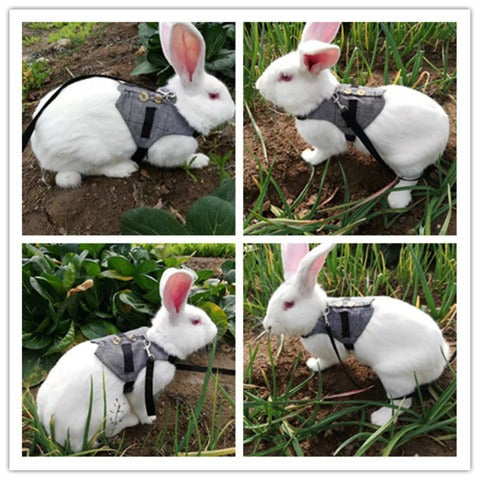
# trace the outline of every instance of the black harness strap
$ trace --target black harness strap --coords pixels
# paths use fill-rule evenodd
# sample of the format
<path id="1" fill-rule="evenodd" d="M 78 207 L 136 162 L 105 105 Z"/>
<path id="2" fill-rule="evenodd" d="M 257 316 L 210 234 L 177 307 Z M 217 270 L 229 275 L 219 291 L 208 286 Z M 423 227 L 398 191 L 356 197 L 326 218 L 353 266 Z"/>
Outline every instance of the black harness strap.
<path id="1" fill-rule="evenodd" d="M 40 110 L 31 121 L 25 130 L 22 136 L 22 152 L 24 151 L 35 129 L 36 124 L 38 120 L 44 111 L 58 96 L 65 88 L 74 83 L 84 80 L 92 78 L 105 78 L 121 82 L 125 81 L 117 77 L 107 75 L 95 74 L 91 75 L 82 75 L 71 79 L 67 81 L 58 88 L 51 96 L 46 102 Z M 147 89 L 150 87 L 146 87 L 136 84 L 140 87 Z"/>
<path id="2" fill-rule="evenodd" d="M 350 373 L 345 365 L 342 360 L 336 345 L 332 330 L 327 317 L 324 313 L 325 328 L 331 344 L 339 362 L 343 369 L 346 375 L 354 385 L 358 388 L 362 388 Z M 401 400 L 405 398 L 412 398 L 415 392 L 408 393 L 410 394 L 392 398 L 389 400 Z M 354 345 L 349 345 L 345 344 L 345 348 L 352 350 Z M 343 326 L 344 317 L 342 314 L 342 330 Z M 347 314 L 347 323 L 348 321 L 348 312 Z"/>
<path id="3" fill-rule="evenodd" d="M 375 147 L 363 129 L 356 120 L 356 101 L 352 102 L 352 98 L 349 103 L 349 108 L 345 107 L 338 99 L 338 95 L 334 94 L 333 100 L 346 124 L 352 130 L 372 156 L 376 159 L 379 164 L 390 171 L 392 171 L 391 167 L 387 164 Z M 399 180 L 410 181 L 417 181 L 420 177 L 409 179 L 400 176 L 393 172 L 397 175 L 396 184 Z M 347 141 L 350 138 L 346 135 Z"/>
<path id="4" fill-rule="evenodd" d="M 145 402 L 147 414 L 149 416 L 155 415 L 155 406 L 153 392 L 153 378 L 155 359 L 149 354 L 147 361 L 146 369 L 145 386 Z"/>

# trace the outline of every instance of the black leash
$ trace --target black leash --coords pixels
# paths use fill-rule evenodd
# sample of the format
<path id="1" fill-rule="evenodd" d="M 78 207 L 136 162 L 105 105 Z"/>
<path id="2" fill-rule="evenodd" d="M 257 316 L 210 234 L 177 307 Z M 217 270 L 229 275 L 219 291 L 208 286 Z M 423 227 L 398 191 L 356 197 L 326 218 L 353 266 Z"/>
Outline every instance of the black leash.
<path id="1" fill-rule="evenodd" d="M 52 103 L 65 88 L 74 83 L 84 80 L 92 78 L 105 78 L 117 81 L 123 83 L 127 83 L 148 90 L 152 90 L 152 88 L 139 84 L 128 82 L 124 80 L 117 77 L 107 75 L 97 74 L 92 74 L 88 75 L 84 75 L 73 78 L 69 80 L 60 86 L 51 96 L 31 121 L 25 130 L 22 136 L 22 152 L 24 151 L 32 135 L 38 120 L 47 107 Z"/>
<path id="2" fill-rule="evenodd" d="M 154 375 L 155 357 L 150 350 L 150 342 L 144 342 L 145 351 L 147 355 L 147 359 L 144 396 L 147 414 L 149 416 L 155 415 L 155 407 L 153 391 L 153 381 Z M 203 373 L 209 371 L 208 367 L 182 364 L 177 363 L 179 358 L 170 355 L 167 360 L 170 363 L 180 370 L 199 372 Z M 235 369 L 230 369 L 218 367 L 212 367 L 211 370 L 213 374 L 235 375 Z"/>
<path id="3" fill-rule="evenodd" d="M 346 366 L 342 360 L 336 345 L 332 330 L 329 322 L 327 317 L 328 309 L 323 314 L 325 325 L 325 329 L 333 349 L 336 355 L 338 360 L 344 371 L 346 375 L 355 386 L 360 389 L 365 387 L 360 386 L 358 383 L 350 373 Z M 409 394 L 394 398 L 390 398 L 390 400 L 401 400 L 405 398 L 411 398 L 415 392 L 408 393 Z M 350 348 L 346 348 L 353 351 L 353 344 Z"/>
<path id="4" fill-rule="evenodd" d="M 342 360 L 336 345 L 332 330 L 329 322 L 327 316 L 328 308 L 323 314 L 325 325 L 325 329 L 333 349 L 336 355 L 338 360 L 344 371 L 346 375 L 354 385 L 358 388 L 364 388 L 360 386 L 350 373 Z M 353 345 L 351 349 L 353 350 Z"/>
<path id="5" fill-rule="evenodd" d="M 339 110 L 342 117 L 345 121 L 348 127 L 352 130 L 372 156 L 376 159 L 379 164 L 390 171 L 393 171 L 391 167 L 386 163 L 356 119 L 356 101 L 351 105 L 352 111 L 340 102 L 337 92 L 333 94 L 332 99 Z M 394 172 L 396 176 L 395 182 L 393 186 L 398 183 L 399 180 L 410 181 L 417 181 L 420 177 L 412 179 L 408 179 L 400 176 Z M 347 136 L 347 140 L 353 141 L 355 139 Z"/>

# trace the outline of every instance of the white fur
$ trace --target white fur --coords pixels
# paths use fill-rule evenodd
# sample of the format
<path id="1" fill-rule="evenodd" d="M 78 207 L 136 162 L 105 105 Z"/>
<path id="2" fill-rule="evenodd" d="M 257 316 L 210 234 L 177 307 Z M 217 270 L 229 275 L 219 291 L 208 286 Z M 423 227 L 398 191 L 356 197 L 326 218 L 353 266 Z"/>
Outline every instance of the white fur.
<path id="1" fill-rule="evenodd" d="M 55 440 L 61 445 L 65 445 L 68 438 L 73 452 L 81 451 L 89 403 L 91 381 L 93 388 L 93 406 L 88 438 L 94 446 L 98 445 L 98 437 L 102 432 L 102 425 L 105 420 L 105 433 L 107 437 L 114 436 L 125 428 L 141 423 L 150 424 L 155 420 L 155 416 L 147 416 L 144 399 L 145 377 L 145 367 L 138 375 L 132 393 L 123 394 L 124 383 L 94 355 L 97 345 L 87 341 L 76 346 L 63 355 L 48 375 L 37 394 L 37 406 L 39 418 L 46 430 L 50 433 L 50 423 L 54 422 L 55 432 Z M 169 310 L 163 289 L 160 289 L 163 306 L 152 320 L 152 326 L 146 333 L 147 339 L 159 345 L 169 354 L 182 359 L 213 341 L 217 333 L 217 327 L 203 310 L 185 303 L 195 276 L 191 271 L 171 268 L 165 271 L 162 278 L 163 288 L 170 279 L 174 281 L 180 276 L 190 275 L 190 286 L 186 285 L 182 290 L 182 302 L 177 311 Z M 153 391 L 155 395 L 165 388 L 174 378 L 175 366 L 166 361 L 156 361 L 154 369 Z M 104 420 L 104 392 L 102 377 L 105 382 L 106 404 L 106 417 Z M 196 325 L 192 324 L 193 319 L 201 321 Z"/>
<path id="2" fill-rule="evenodd" d="M 373 297 L 373 314 L 367 326 L 354 345 L 353 355 L 362 363 L 371 367 L 379 377 L 390 400 L 400 396 L 400 400 L 392 400 L 394 405 L 410 406 L 411 399 L 401 397 L 413 392 L 416 386 L 432 382 L 442 374 L 449 356 L 449 347 L 436 323 L 429 315 L 407 303 L 400 300 L 387 297 Z M 311 332 L 319 317 L 326 308 L 327 295 L 318 284 L 306 285 L 304 271 L 310 272 L 309 278 L 316 278 L 320 269 L 331 246 L 322 245 L 313 249 L 300 260 L 297 254 L 297 274 L 289 274 L 287 279 L 273 294 L 269 302 L 263 325 L 266 330 L 273 334 L 307 335 Z M 315 371 L 320 371 L 338 363 L 338 359 L 326 334 L 316 334 L 302 340 L 303 345 L 314 357 L 307 361 L 307 366 Z M 395 410 L 384 407 L 373 414 L 371 418 L 372 423 L 382 425 L 390 419 Z M 289 262 L 287 256 L 304 249 L 299 245 L 291 245 L 289 250 L 282 250 L 284 265 Z M 339 342 L 335 341 L 342 361 L 349 355 L 349 351 Z M 296 302 L 293 307 L 285 309 L 285 302 Z"/>
<path id="3" fill-rule="evenodd" d="M 385 95 L 385 107 L 375 120 L 364 130 L 384 160 L 398 176 L 408 179 L 418 178 L 426 167 L 434 163 L 444 151 L 449 138 L 449 123 L 447 115 L 440 105 L 426 95 L 410 88 L 394 85 L 387 85 Z M 318 67 L 309 71 L 302 62 L 302 55 L 325 51 L 331 38 L 331 31 L 323 39 L 321 29 L 317 32 L 313 31 L 311 22 L 304 29 L 310 29 L 309 40 L 301 42 L 298 50 L 287 54 L 271 63 L 257 81 L 256 87 L 264 97 L 293 115 L 306 115 L 315 109 L 325 98 L 330 98 L 339 82 L 327 68 Z M 313 152 L 309 149 L 303 152 L 302 158 L 313 165 L 320 164 L 331 156 L 347 151 L 348 144 L 343 133 L 330 122 L 313 120 L 296 121 L 297 130 L 305 140 L 314 146 Z M 389 205 L 393 208 L 404 208 L 411 202 L 410 190 L 393 191 L 388 198 Z M 353 144 L 358 150 L 368 153 L 361 141 L 357 138 Z M 416 181 L 399 183 L 397 187 L 406 187 L 416 185 Z M 288 82 L 280 81 L 281 74 L 291 75 L 292 79 Z M 318 35 L 317 41 L 312 39 L 312 35 Z"/>
<path id="4" fill-rule="evenodd" d="M 117 89 L 118 81 L 104 78 L 90 78 L 72 84 L 65 88 L 45 110 L 39 119 L 31 138 L 32 149 L 42 168 L 58 173 L 56 177 L 57 185 L 64 188 L 78 187 L 81 183 L 81 175 L 102 175 L 121 178 L 129 176 L 139 168 L 130 158 L 137 149 L 127 126 L 115 105 L 120 94 Z M 170 42 L 171 30 L 187 32 L 191 40 L 198 41 L 199 57 L 193 78 L 187 78 L 179 60 L 172 64 L 177 73 L 168 81 L 168 88 L 177 96 L 176 107 L 194 129 L 205 135 L 214 128 L 231 119 L 234 114 L 234 103 L 225 85 L 213 76 L 205 72 L 204 65 L 205 45 L 200 33 L 193 25 L 186 23 L 171 24 L 162 37 L 162 42 Z M 195 163 L 198 142 L 192 137 L 171 135 L 159 139 L 149 150 L 148 157 L 144 160 L 159 167 L 175 167 L 193 162 L 193 168 L 202 168 L 208 164 L 208 157 L 201 155 Z M 34 114 L 38 112 L 55 90 L 41 100 Z M 211 99 L 209 93 L 217 93 L 219 98 Z M 161 44 L 166 51 L 175 47 Z"/>

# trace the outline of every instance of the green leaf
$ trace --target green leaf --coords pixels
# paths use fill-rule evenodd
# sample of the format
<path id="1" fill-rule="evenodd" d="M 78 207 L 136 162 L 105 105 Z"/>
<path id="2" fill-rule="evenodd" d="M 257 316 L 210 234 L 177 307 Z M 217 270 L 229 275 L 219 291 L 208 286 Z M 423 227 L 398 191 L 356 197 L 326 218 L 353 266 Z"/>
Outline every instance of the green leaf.
<path id="1" fill-rule="evenodd" d="M 102 278 L 106 278 L 124 281 L 129 281 L 133 279 L 133 277 L 131 276 L 127 276 L 121 275 L 115 270 L 105 270 L 99 274 L 98 277 Z"/>
<path id="2" fill-rule="evenodd" d="M 85 259 L 83 263 L 82 262 L 82 266 L 88 276 L 93 277 L 95 277 L 101 273 L 101 268 L 98 262 L 98 261 L 93 260 L 89 259 Z"/>
<path id="3" fill-rule="evenodd" d="M 46 336 L 42 336 L 34 333 L 24 333 L 22 336 L 22 346 L 27 349 L 32 350 L 41 350 L 49 346 L 52 342 L 52 338 Z"/>
<path id="4" fill-rule="evenodd" d="M 130 308 L 139 313 L 147 314 L 153 316 L 155 313 L 155 309 L 136 294 L 127 292 L 121 292 L 118 298 L 125 306 L 120 310 L 128 315 Z"/>
<path id="5" fill-rule="evenodd" d="M 71 289 L 75 283 L 76 275 L 76 268 L 74 264 L 73 263 L 69 263 L 66 267 L 64 271 L 63 278 L 63 285 L 67 291 L 68 290 Z"/>
<path id="6" fill-rule="evenodd" d="M 182 224 L 171 215 L 164 211 L 147 207 L 140 207 L 142 208 L 133 209 L 124 213 L 121 217 L 120 222 L 120 229 L 123 235 L 188 235 L 189 233 Z"/>
<path id="7" fill-rule="evenodd" d="M 149 259 L 151 260 L 144 260 L 139 262 L 137 266 L 137 271 L 138 273 L 147 274 L 152 272 L 156 270 L 157 268 L 157 262 L 154 260 Z"/>
<path id="8" fill-rule="evenodd" d="M 211 302 L 205 302 L 199 305 L 200 308 L 205 311 L 218 328 L 217 338 L 220 338 L 224 335 L 228 328 L 228 319 L 226 314 L 221 307 Z"/>
<path id="9" fill-rule="evenodd" d="M 136 269 L 134 265 L 130 261 L 125 258 L 121 256 L 111 256 L 108 260 L 108 266 L 109 268 L 117 271 L 120 275 L 125 276 L 131 276 L 136 273 Z"/>
<path id="10" fill-rule="evenodd" d="M 227 177 L 222 180 L 219 187 L 216 188 L 210 195 L 217 197 L 226 201 L 234 205 L 235 203 L 235 184 L 231 178 Z"/>
<path id="11" fill-rule="evenodd" d="M 73 321 L 71 321 L 69 329 L 67 333 L 59 342 L 55 344 L 48 350 L 43 355 L 49 355 L 57 353 L 64 353 L 67 348 L 74 342 L 75 338 L 75 325 Z"/>
<path id="12" fill-rule="evenodd" d="M 37 351 L 33 351 L 24 349 L 22 351 L 22 378 L 23 382 L 31 387 L 35 386 L 42 382 L 46 377 L 49 371 L 59 359 L 60 355 L 51 355 L 44 357 L 40 356 Z"/>
<path id="13" fill-rule="evenodd" d="M 137 284 L 138 285 L 144 290 L 149 291 L 159 287 L 159 282 L 154 278 L 146 274 L 138 274 L 138 273 L 134 275 L 134 279 Z"/>
<path id="14" fill-rule="evenodd" d="M 135 68 L 131 71 L 130 75 L 134 76 L 139 75 L 144 75 L 151 74 L 157 72 L 158 68 L 155 66 L 151 64 L 144 58 L 143 61 L 140 61 Z"/>
<path id="15" fill-rule="evenodd" d="M 186 224 L 187 229 L 193 234 L 202 235 L 235 235 L 235 208 L 231 203 L 214 196 L 202 197 L 194 203 L 187 213 Z"/>
<path id="16" fill-rule="evenodd" d="M 98 319 L 85 324 L 80 326 L 80 331 L 86 338 L 90 340 L 106 336 L 108 335 L 120 333 L 120 331 L 114 324 L 103 319 Z"/>

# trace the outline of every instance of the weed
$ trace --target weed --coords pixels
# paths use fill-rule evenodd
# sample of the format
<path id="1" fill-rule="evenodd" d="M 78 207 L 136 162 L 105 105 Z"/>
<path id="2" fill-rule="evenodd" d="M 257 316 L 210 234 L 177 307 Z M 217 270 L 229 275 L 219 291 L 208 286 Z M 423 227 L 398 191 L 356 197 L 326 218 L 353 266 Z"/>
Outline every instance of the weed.
<path id="1" fill-rule="evenodd" d="M 45 83 L 52 71 L 52 70 L 44 60 L 36 60 L 30 63 L 23 60 L 22 63 L 22 101 L 25 101 L 32 90 L 40 88 Z"/>

